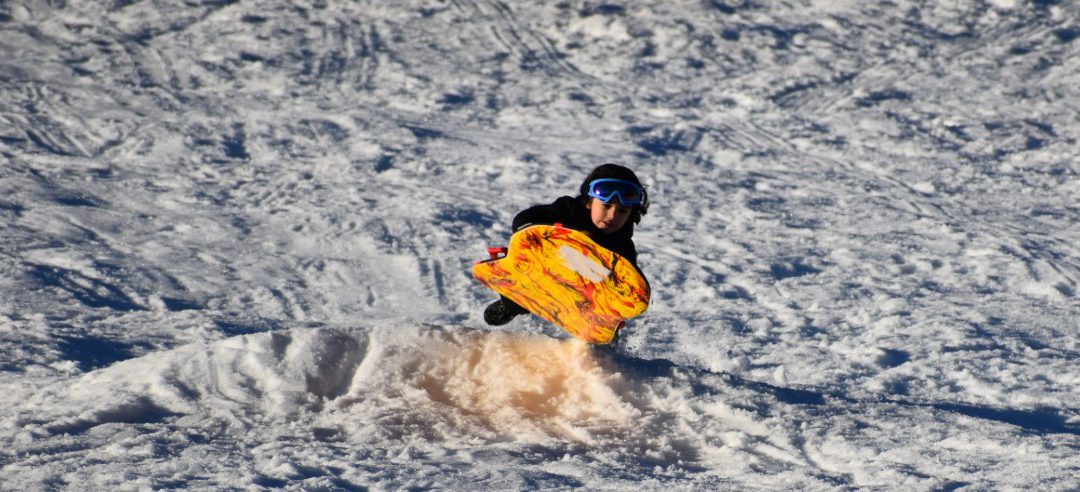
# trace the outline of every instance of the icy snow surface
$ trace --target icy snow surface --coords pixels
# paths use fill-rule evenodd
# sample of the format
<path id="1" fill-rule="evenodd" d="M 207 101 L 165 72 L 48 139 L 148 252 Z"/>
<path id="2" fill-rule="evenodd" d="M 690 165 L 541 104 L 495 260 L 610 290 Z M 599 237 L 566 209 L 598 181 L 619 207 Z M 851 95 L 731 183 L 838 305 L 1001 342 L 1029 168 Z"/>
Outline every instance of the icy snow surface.
<path id="1" fill-rule="evenodd" d="M 454 489 L 975 490 L 1080 488 L 1080 145 L 1080 7 L 1069 1 L 561 1 L 79 1 L 8 0 L 0 6 L 0 490 L 113 490 L 124 488 Z M 648 186 L 654 204 L 634 235 L 655 298 L 613 351 L 580 345 L 534 317 L 495 329 L 483 325 L 481 311 L 494 297 L 468 274 L 487 246 L 505 244 L 515 212 L 575 191 L 589 169 L 609 160 L 633 166 Z"/>

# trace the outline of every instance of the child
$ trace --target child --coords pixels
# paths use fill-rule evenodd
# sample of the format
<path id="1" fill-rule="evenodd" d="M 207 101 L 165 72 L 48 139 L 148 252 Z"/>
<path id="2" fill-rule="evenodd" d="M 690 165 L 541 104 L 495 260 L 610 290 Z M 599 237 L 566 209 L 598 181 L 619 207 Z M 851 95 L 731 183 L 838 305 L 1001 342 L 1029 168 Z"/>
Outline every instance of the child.
<path id="1" fill-rule="evenodd" d="M 536 205 L 517 214 L 512 223 L 513 230 L 518 231 L 527 226 L 558 223 L 565 227 L 585 232 L 599 245 L 618 254 L 637 266 L 637 253 L 632 238 L 634 225 L 648 212 L 648 195 L 634 172 L 624 166 L 608 163 L 595 168 L 582 183 L 577 197 L 563 196 L 550 205 Z M 527 311 L 509 299 L 502 297 L 484 310 L 484 319 L 490 325 L 503 325 Z"/>

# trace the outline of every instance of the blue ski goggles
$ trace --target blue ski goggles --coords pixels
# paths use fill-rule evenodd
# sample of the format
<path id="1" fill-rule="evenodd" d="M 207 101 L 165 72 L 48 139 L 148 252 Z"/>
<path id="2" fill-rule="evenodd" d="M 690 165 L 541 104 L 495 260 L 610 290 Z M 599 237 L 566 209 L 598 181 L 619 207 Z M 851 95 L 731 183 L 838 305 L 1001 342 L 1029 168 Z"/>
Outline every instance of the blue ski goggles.
<path id="1" fill-rule="evenodd" d="M 629 181 L 618 179 L 605 178 L 595 180 L 589 183 L 588 192 L 588 196 L 597 198 L 604 203 L 610 203 L 613 199 L 617 198 L 621 204 L 628 206 L 641 205 L 646 199 L 646 194 L 643 188 L 635 183 Z"/>

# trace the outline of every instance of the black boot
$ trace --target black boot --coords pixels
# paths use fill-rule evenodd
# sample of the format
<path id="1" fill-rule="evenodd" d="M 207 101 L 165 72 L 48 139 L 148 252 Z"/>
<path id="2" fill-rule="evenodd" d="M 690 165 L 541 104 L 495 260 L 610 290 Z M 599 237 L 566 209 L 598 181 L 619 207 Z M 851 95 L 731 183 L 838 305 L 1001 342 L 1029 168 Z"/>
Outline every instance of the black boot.
<path id="1" fill-rule="evenodd" d="M 493 326 L 498 326 L 506 324 L 519 314 L 523 314 L 527 311 L 509 299 L 503 297 L 488 306 L 485 310 L 484 315 L 485 322 Z"/>

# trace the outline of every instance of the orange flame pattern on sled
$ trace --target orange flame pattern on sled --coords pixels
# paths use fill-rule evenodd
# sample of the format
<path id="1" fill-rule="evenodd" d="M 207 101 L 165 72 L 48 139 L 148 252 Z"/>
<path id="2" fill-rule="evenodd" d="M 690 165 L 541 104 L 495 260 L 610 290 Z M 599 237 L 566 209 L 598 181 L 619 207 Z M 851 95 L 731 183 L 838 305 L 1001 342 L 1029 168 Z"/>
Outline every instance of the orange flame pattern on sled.
<path id="1" fill-rule="evenodd" d="M 625 321 L 643 313 L 648 307 L 650 292 L 648 282 L 635 266 L 617 254 L 598 245 L 582 232 L 557 226 L 538 225 L 526 228 L 512 235 L 506 256 L 478 262 L 473 269 L 474 276 L 486 286 L 512 300 L 529 311 L 559 326 L 577 338 L 593 344 L 609 344 Z"/>

